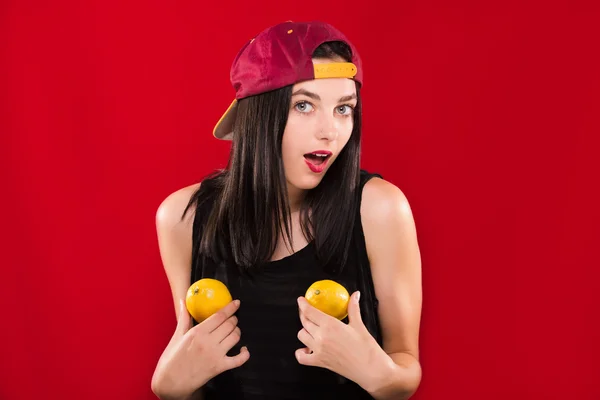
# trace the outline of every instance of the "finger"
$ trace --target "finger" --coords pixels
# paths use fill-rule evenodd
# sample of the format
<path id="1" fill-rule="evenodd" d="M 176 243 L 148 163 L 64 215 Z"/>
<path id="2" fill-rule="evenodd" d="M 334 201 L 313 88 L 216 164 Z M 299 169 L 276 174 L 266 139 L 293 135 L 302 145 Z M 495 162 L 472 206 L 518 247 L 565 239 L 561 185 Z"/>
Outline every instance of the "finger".
<path id="1" fill-rule="evenodd" d="M 312 366 L 318 366 L 318 361 L 314 352 L 311 352 L 310 349 L 306 348 L 303 348 L 296 350 L 295 355 L 296 358 L 299 363 L 299 364 L 303 365 Z"/>
<path id="2" fill-rule="evenodd" d="M 240 300 L 234 300 L 228 304 L 220 310 L 212 315 L 200 324 L 199 325 L 208 332 L 212 332 L 216 329 L 235 313 L 238 309 L 240 304 Z"/>
<path id="3" fill-rule="evenodd" d="M 360 292 L 356 290 L 356 292 L 352 294 L 350 301 L 348 305 L 348 317 L 350 325 L 363 325 L 360 309 L 359 300 L 360 296 Z"/>
<path id="4" fill-rule="evenodd" d="M 306 346 L 311 349 L 315 349 L 316 342 L 313 336 L 303 328 L 299 331 L 297 336 L 300 341 L 301 342 Z"/>
<path id="5" fill-rule="evenodd" d="M 241 335 L 241 331 L 239 327 L 236 327 L 230 334 L 221 341 L 219 345 L 220 345 L 225 352 L 229 352 L 228 351 L 239 342 Z"/>
<path id="6" fill-rule="evenodd" d="M 317 333 L 318 327 L 317 325 L 316 325 L 305 316 L 303 312 L 300 312 L 300 318 L 302 325 L 312 337 Z"/>
<path id="7" fill-rule="evenodd" d="M 249 360 L 250 354 L 245 345 L 240 349 L 240 353 L 234 356 L 226 356 L 224 359 L 223 366 L 224 370 L 227 370 L 239 367 Z"/>
<path id="8" fill-rule="evenodd" d="M 190 329 L 192 322 L 191 316 L 187 310 L 184 300 L 180 298 L 179 302 L 179 306 L 177 318 L 177 325 L 175 330 L 178 335 L 182 335 L 186 333 Z"/>
<path id="9" fill-rule="evenodd" d="M 237 326 L 238 320 L 235 315 L 227 319 L 227 320 L 210 334 L 214 337 L 214 340 L 218 343 L 222 342 Z"/>
<path id="10" fill-rule="evenodd" d="M 327 319 L 331 317 L 309 304 L 305 298 L 301 296 L 298 299 L 298 305 L 300 310 L 305 316 L 305 317 L 316 325 L 319 326 L 327 321 Z"/>

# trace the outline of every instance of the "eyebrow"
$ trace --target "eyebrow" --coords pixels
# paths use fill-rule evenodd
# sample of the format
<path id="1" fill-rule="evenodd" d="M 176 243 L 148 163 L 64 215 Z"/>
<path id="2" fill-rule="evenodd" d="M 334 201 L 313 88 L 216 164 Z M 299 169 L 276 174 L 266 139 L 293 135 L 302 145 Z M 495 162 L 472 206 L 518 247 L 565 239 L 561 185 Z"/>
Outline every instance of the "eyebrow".
<path id="1" fill-rule="evenodd" d="M 300 89 L 298 90 L 292 94 L 292 97 L 299 95 L 304 95 L 311 98 L 315 100 L 321 100 L 320 96 L 312 92 L 308 91 L 304 89 Z M 353 95 L 349 95 L 341 97 L 338 101 L 339 102 L 346 102 L 357 98 L 356 94 L 351 94 Z"/>

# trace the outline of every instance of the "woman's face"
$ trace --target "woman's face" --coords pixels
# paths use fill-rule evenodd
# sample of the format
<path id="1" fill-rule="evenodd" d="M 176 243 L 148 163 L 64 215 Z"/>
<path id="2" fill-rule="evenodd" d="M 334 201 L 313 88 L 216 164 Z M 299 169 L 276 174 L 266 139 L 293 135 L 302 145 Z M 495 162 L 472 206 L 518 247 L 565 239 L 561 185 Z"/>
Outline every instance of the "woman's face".
<path id="1" fill-rule="evenodd" d="M 282 157 L 289 190 L 309 190 L 316 187 L 349 140 L 353 127 L 353 112 L 357 103 L 355 82 L 351 79 L 340 78 L 318 79 L 302 82 L 293 86 L 289 114 L 282 140 Z M 313 59 L 314 63 L 342 62 L 344 60 L 329 60 Z M 317 155 L 319 153 L 327 157 Z"/>

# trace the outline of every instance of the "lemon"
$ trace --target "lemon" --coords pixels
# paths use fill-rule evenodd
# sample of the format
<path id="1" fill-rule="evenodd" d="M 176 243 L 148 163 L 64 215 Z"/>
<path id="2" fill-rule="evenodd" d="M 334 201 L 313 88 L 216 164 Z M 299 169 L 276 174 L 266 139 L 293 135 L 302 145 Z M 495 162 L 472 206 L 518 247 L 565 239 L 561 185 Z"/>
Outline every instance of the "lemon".
<path id="1" fill-rule="evenodd" d="M 306 292 L 305 297 L 306 299 L 312 306 L 329 315 L 340 320 L 344 319 L 348 313 L 348 306 L 350 295 L 344 286 L 332 280 L 321 280 L 313 283 Z"/>
<path id="2" fill-rule="evenodd" d="M 186 307 L 191 316 L 199 323 L 203 321 L 225 306 L 232 301 L 232 297 L 227 287 L 219 280 L 207 278 L 203 278 L 193 283 L 188 289 L 186 297 Z"/>

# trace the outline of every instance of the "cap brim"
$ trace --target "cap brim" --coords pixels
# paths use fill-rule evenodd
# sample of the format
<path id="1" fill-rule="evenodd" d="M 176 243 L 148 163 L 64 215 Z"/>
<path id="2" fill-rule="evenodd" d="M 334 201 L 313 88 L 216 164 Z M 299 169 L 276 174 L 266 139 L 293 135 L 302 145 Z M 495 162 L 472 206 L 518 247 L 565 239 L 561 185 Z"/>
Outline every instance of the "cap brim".
<path id="1" fill-rule="evenodd" d="M 237 114 L 237 107 L 238 103 L 235 98 L 231 104 L 219 120 L 215 126 L 213 132 L 213 136 L 218 139 L 225 140 L 233 140 L 233 128 L 234 124 Z"/>

